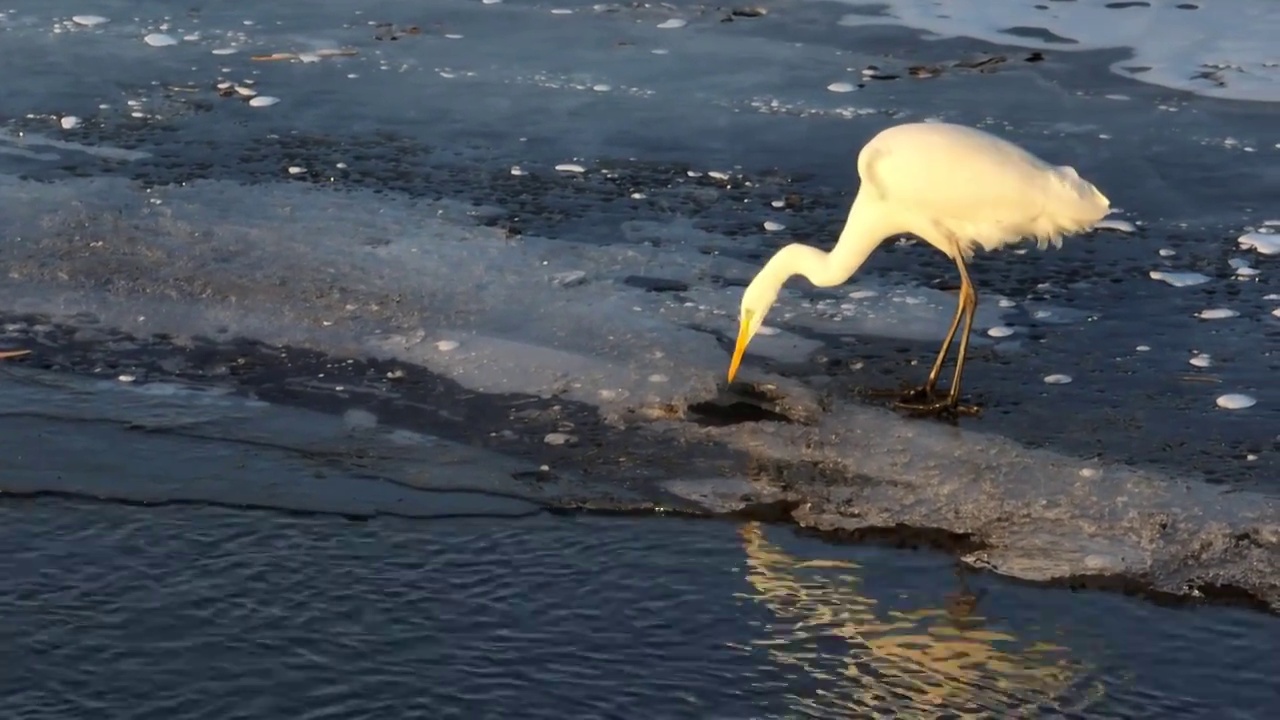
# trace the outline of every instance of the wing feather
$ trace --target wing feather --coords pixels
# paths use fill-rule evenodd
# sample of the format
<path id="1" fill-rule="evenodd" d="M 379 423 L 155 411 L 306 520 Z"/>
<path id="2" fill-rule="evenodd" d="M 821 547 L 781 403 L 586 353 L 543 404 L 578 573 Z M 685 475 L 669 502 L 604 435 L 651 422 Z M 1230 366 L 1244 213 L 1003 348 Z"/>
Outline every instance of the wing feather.
<path id="1" fill-rule="evenodd" d="M 1089 228 L 1109 211 L 1107 199 L 1068 166 L 1053 166 L 1013 144 L 976 129 L 941 123 L 918 123 L 892 127 L 873 138 L 859 155 L 859 174 L 888 212 L 901 214 L 914 233 L 936 244 L 927 234 L 942 232 L 955 238 L 967 256 L 978 246 L 991 250 L 1032 237 L 1042 249 L 1051 242 L 1060 247 L 1062 235 Z"/>

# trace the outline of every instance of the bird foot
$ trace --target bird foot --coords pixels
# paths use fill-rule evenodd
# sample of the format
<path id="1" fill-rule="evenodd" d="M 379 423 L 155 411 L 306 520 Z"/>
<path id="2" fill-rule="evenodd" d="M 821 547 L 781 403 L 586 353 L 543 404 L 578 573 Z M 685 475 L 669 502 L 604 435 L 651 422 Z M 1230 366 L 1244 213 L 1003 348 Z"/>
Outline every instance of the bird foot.
<path id="1" fill-rule="evenodd" d="M 954 420 L 961 416 L 976 416 L 981 414 L 981 406 L 958 403 L 958 399 L 949 395 L 940 398 L 920 387 L 919 394 L 909 399 L 905 396 L 894 404 L 899 408 L 906 411 L 910 415 L 916 417 L 934 417 L 939 419 Z"/>
<path id="2" fill-rule="evenodd" d="M 934 417 L 953 420 L 961 416 L 975 416 L 981 414 L 981 408 L 976 405 L 961 404 L 949 394 L 940 397 L 934 388 L 926 386 L 904 386 L 894 389 L 865 389 L 861 392 L 868 397 L 894 398 L 893 405 L 914 417 Z"/>

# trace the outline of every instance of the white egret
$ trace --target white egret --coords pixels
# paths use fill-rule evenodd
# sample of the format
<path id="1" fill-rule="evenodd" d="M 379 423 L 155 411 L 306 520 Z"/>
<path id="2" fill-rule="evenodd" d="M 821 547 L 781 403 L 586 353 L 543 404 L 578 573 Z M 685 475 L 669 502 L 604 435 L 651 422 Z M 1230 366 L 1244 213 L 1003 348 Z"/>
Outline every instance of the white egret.
<path id="1" fill-rule="evenodd" d="M 1109 200 L 1070 166 L 1053 166 L 1016 145 L 978 129 L 946 123 L 912 123 L 891 127 L 878 133 L 861 150 L 856 164 L 861 183 L 835 247 L 829 252 L 800 243 L 786 245 L 769 260 L 745 290 L 741 304 L 739 333 L 727 377 L 732 382 L 746 349 L 788 279 L 799 274 L 818 287 L 832 287 L 846 282 L 886 238 L 907 234 L 918 236 L 954 260 L 961 282 L 957 309 L 939 354 L 924 385 L 904 392 L 897 405 L 923 413 L 975 413 L 976 407 L 959 405 L 961 380 L 977 299 L 966 265 L 978 247 L 990 251 L 1031 238 L 1043 250 L 1051 243 L 1060 248 L 1063 235 L 1086 231 L 1110 212 Z M 937 380 L 963 316 L 964 322 L 953 381 L 945 397 L 936 396 Z"/>

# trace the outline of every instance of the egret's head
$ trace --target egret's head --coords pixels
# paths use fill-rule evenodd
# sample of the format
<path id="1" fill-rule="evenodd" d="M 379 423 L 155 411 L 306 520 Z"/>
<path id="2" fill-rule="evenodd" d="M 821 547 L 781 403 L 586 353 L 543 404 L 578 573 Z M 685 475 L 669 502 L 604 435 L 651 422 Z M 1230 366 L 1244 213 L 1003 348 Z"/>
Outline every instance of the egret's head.
<path id="1" fill-rule="evenodd" d="M 742 358 L 749 343 L 760 328 L 766 315 L 776 300 L 779 288 L 777 284 L 761 276 L 757 276 L 745 291 L 742 299 L 739 319 L 740 325 L 735 348 L 728 371 L 728 381 L 732 383 Z"/>

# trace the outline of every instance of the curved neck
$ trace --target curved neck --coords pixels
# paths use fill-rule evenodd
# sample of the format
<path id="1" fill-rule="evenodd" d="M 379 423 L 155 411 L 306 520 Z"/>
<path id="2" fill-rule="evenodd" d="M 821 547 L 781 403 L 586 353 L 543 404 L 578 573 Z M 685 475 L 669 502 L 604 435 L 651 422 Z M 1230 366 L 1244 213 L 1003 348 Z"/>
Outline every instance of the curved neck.
<path id="1" fill-rule="evenodd" d="M 792 275 L 801 275 L 817 287 L 832 287 L 846 282 L 866 261 L 870 255 L 888 236 L 905 232 L 886 219 L 880 210 L 860 195 L 855 201 L 835 246 L 830 252 L 799 243 L 785 246 L 774 255 L 760 272 L 760 277 L 766 277 L 780 288 Z"/>

